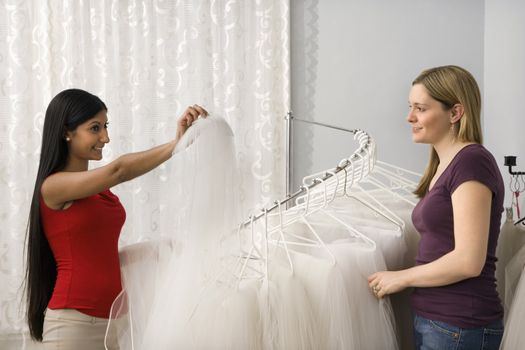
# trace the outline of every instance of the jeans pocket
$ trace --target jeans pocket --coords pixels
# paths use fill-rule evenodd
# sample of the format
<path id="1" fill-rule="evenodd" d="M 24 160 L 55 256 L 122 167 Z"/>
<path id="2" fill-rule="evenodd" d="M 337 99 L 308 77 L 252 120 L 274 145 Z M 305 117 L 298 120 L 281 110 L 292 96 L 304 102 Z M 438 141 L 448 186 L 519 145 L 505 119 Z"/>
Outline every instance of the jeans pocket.
<path id="1" fill-rule="evenodd" d="M 482 350 L 498 350 L 500 346 L 502 339 L 504 331 L 503 322 L 499 321 L 484 328 L 483 331 L 483 341 Z"/>
<path id="2" fill-rule="evenodd" d="M 504 330 L 504 327 L 502 319 L 491 324 L 484 328 L 484 333 L 488 334 L 492 334 L 497 335 L 503 334 Z"/>
<path id="3" fill-rule="evenodd" d="M 459 339 L 461 329 L 458 327 L 448 324 L 444 322 L 438 321 L 429 320 L 430 325 L 436 330 L 453 338 L 454 339 Z"/>
<path id="4" fill-rule="evenodd" d="M 416 347 L 417 349 L 440 350 L 455 350 L 460 340 L 460 329 L 442 322 L 434 321 L 420 317 L 415 321 L 415 333 Z"/>

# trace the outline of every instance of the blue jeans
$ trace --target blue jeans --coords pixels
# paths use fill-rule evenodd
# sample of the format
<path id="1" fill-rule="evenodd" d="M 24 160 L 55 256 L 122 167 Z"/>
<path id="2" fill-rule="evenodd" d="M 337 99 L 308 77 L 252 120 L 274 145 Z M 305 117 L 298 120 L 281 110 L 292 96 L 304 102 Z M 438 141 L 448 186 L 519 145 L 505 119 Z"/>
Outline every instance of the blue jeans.
<path id="1" fill-rule="evenodd" d="M 470 329 L 461 328 L 443 322 L 430 320 L 416 315 L 414 321 L 414 330 L 416 346 L 416 350 L 498 350 L 503 336 L 503 324 L 502 320 L 497 321 L 485 327 Z"/>

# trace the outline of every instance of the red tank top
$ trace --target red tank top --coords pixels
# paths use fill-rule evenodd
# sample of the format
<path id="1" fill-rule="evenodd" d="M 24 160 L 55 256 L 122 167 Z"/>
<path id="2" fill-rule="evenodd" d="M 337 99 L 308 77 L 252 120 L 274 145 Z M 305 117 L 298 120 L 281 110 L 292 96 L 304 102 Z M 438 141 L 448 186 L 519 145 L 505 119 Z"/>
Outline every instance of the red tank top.
<path id="1" fill-rule="evenodd" d="M 58 210 L 50 209 L 40 198 L 40 211 L 43 228 L 57 264 L 57 279 L 51 299 L 48 305 L 49 309 L 59 309 L 66 308 L 75 309 L 90 316 L 108 318 L 111 305 L 115 297 L 121 292 L 121 280 L 118 250 L 118 241 L 121 229 L 125 220 L 125 211 L 118 198 L 109 189 L 102 192 L 83 199 L 75 200 L 71 206 L 64 210 Z"/>

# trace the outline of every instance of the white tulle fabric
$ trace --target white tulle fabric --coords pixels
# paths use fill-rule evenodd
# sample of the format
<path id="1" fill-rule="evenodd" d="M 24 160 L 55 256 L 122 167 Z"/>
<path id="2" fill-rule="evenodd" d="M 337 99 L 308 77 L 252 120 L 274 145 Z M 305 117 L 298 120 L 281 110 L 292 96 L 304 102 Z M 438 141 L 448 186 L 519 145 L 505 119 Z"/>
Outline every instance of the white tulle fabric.
<path id="1" fill-rule="evenodd" d="M 501 228 L 496 251 L 497 262 L 496 263 L 496 271 L 497 289 L 505 309 L 505 313 L 508 313 L 514 290 L 516 287 L 516 281 L 507 281 L 506 274 L 506 270 L 510 262 L 516 254 L 525 244 L 525 228 L 521 227 L 521 225 L 514 225 L 512 211 L 511 209 L 506 209 L 506 219 Z M 506 297 L 509 293 L 510 298 Z M 509 289 L 507 289 L 507 285 L 509 285 Z"/>
<path id="2" fill-rule="evenodd" d="M 411 215 L 414 205 L 417 200 L 410 191 L 403 191 L 398 194 L 393 194 L 393 191 L 370 186 L 365 189 L 366 182 L 372 182 L 372 177 L 378 177 L 379 168 L 377 165 L 372 172 L 358 184 L 356 184 L 343 196 L 336 197 L 325 209 L 334 214 L 357 230 L 363 235 L 374 241 L 384 260 L 388 270 L 395 270 L 408 268 L 414 266 L 419 238 L 419 234 L 412 224 Z M 399 293 L 391 295 L 388 299 L 392 306 L 395 320 L 395 328 L 400 349 L 410 350 L 415 348 L 413 337 L 413 319 L 409 299 L 411 289 L 407 289 Z M 371 339 L 366 342 L 373 344 L 378 339 Z M 326 235 L 322 235 L 326 239 L 330 239 Z M 393 348 L 392 344 L 386 348 Z M 364 275 L 365 280 L 368 275 Z"/>
<path id="3" fill-rule="evenodd" d="M 232 131 L 224 119 L 216 117 L 197 120 L 179 143 L 171 160 L 167 163 L 172 181 L 162 185 L 162 206 L 160 218 L 167 230 L 157 239 L 122 248 L 121 259 L 122 263 L 123 293 L 113 306 L 112 322 L 109 327 L 116 327 L 120 336 L 120 347 L 126 349 L 172 349 L 175 343 L 181 349 L 194 348 L 195 339 L 204 339 L 212 344 L 216 341 L 213 336 L 225 337 L 226 328 L 235 324 L 231 318 L 239 315 L 227 311 L 228 307 L 243 306 L 242 300 L 234 300 L 234 304 L 223 303 L 228 299 L 224 293 L 232 294 L 233 290 L 224 287 L 219 283 L 221 274 L 227 273 L 222 263 L 223 259 L 232 253 L 227 243 L 232 229 L 239 221 L 237 181 L 239 177 L 234 152 Z M 225 326 L 218 328 L 212 326 L 214 322 Z M 238 319 L 239 325 L 247 325 L 244 321 Z M 214 336 L 213 329 L 220 331 Z M 218 312 L 222 307 L 226 312 Z"/>
<path id="4" fill-rule="evenodd" d="M 498 285 L 498 291 L 504 303 L 505 311 L 505 329 L 503 338 L 500 349 L 504 350 L 521 349 L 525 341 L 525 335 L 523 328 L 525 321 L 525 275 L 524 271 L 525 265 L 525 228 L 521 225 L 514 225 L 513 220 L 512 211 L 507 208 L 507 219 L 501 228 L 500 235 L 498 242 L 497 253 L 498 261 L 496 267 L 496 273 Z"/>
<path id="5" fill-rule="evenodd" d="M 525 265 L 525 246 L 522 246 L 521 248 L 513 257 L 507 264 L 505 270 L 505 295 L 506 307 L 509 311 L 513 303 L 514 297 L 516 293 L 517 287 L 521 278 L 523 269 Z M 523 231 L 522 234 L 525 234 Z"/>
<path id="6" fill-rule="evenodd" d="M 521 349 L 525 341 L 525 334 L 522 329 L 525 323 L 525 247 L 522 247 L 518 253 L 509 262 L 506 269 L 506 298 L 509 310 L 505 324 L 505 331 L 500 349 L 505 350 Z"/>

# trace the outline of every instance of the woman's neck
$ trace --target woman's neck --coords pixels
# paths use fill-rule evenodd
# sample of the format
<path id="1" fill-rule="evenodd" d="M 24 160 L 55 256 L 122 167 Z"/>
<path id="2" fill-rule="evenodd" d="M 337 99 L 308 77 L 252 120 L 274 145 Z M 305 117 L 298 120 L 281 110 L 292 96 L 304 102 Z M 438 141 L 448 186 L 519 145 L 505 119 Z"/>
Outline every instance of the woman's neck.
<path id="1" fill-rule="evenodd" d="M 63 170 L 64 171 L 71 172 L 75 172 L 84 171 L 88 170 L 88 161 L 86 160 L 77 159 L 69 158 Z"/>
<path id="2" fill-rule="evenodd" d="M 462 142 L 455 139 L 445 139 L 433 145 L 434 148 L 438 156 L 439 160 L 441 166 L 447 166 L 452 160 L 459 151 L 466 146 L 475 143 L 473 142 Z"/>

